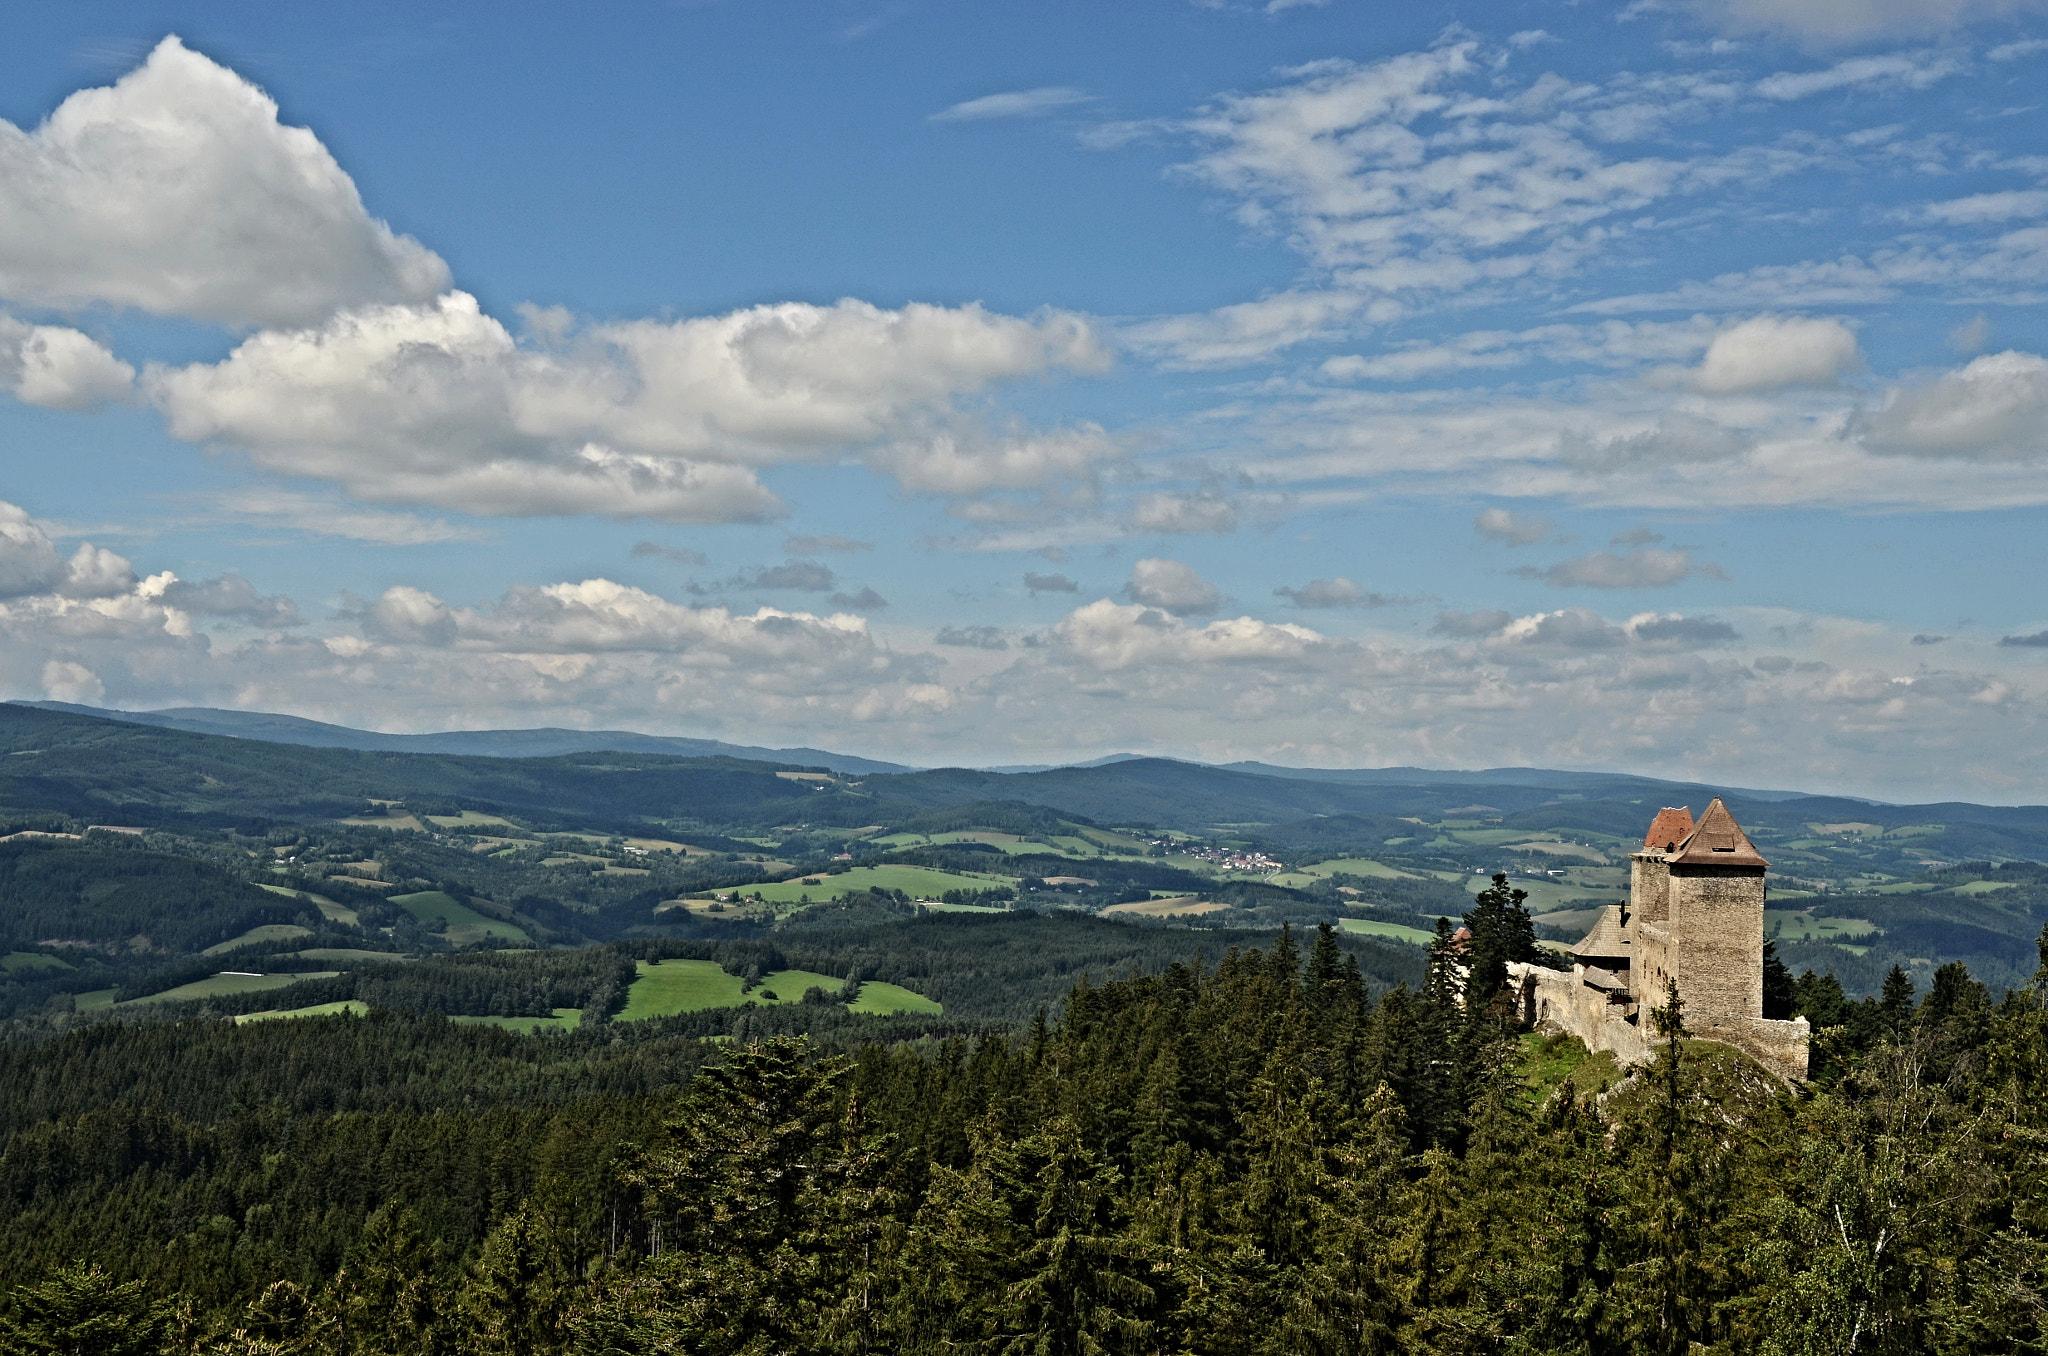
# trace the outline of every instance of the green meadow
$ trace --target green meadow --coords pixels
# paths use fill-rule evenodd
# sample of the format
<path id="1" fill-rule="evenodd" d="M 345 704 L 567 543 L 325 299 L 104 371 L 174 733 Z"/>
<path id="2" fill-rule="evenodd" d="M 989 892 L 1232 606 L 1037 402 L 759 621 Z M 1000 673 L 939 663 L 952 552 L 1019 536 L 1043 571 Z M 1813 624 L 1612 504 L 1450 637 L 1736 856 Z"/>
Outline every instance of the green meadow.
<path id="1" fill-rule="evenodd" d="M 618 1020 L 631 1021 L 715 1008 L 737 1007 L 751 1002 L 770 1005 L 800 1001 L 808 988 L 820 986 L 836 997 L 844 979 L 804 970 L 785 970 L 766 975 L 761 985 L 743 995 L 741 978 L 727 973 L 716 962 L 704 960 L 668 960 L 638 963 L 639 976 L 629 990 L 628 1001 Z M 942 1009 L 939 1003 L 896 985 L 868 980 L 850 1011 L 883 1016 L 906 1012 L 937 1015 Z"/>
<path id="2" fill-rule="evenodd" d="M 445 936 L 451 945 L 461 947 L 488 938 L 531 944 L 531 937 L 513 924 L 486 917 L 441 891 L 425 891 L 405 895 L 391 896 L 390 902 L 405 909 L 423 924 L 438 919 L 446 920 Z"/>
<path id="3" fill-rule="evenodd" d="M 25 952 L 9 952 L 0 961 L 0 972 L 17 973 L 38 970 L 54 970 L 75 968 L 58 957 L 41 953 Z"/>
<path id="4" fill-rule="evenodd" d="M 1434 933 L 1423 929 L 1379 921 L 1342 918 L 1338 920 L 1341 931 L 1354 934 L 1376 936 L 1419 945 L 1427 945 L 1434 941 Z"/>
<path id="5" fill-rule="evenodd" d="M 818 883 L 805 885 L 803 877 L 777 883 L 741 886 L 734 892 L 750 899 L 757 895 L 767 903 L 796 904 L 807 898 L 813 903 L 879 888 L 902 891 L 913 898 L 935 897 L 950 889 L 983 890 L 1015 884 L 1013 877 L 950 872 L 915 866 L 887 865 L 855 868 L 839 874 L 809 877 Z"/>
<path id="6" fill-rule="evenodd" d="M 1847 939 L 1867 937 L 1880 930 L 1874 924 L 1866 920 L 1844 918 L 1817 918 L 1809 913 L 1787 910 L 1767 909 L 1765 915 L 1766 933 L 1787 941 L 1822 941 L 1839 943 Z"/>
<path id="7" fill-rule="evenodd" d="M 458 1024 L 495 1026 L 524 1034 L 532 1034 L 541 1030 L 574 1031 L 580 1024 L 582 1010 L 571 1008 L 555 1008 L 551 1017 L 525 1016 L 453 1016 L 450 1020 Z"/>
<path id="8" fill-rule="evenodd" d="M 250 1014 L 239 1015 L 234 1019 L 237 1025 L 269 1020 L 288 1019 L 342 1015 L 365 1016 L 369 1011 L 368 1004 L 355 1000 L 344 1000 L 288 1010 L 271 1010 Z"/>
<path id="9" fill-rule="evenodd" d="M 290 924 L 265 924 L 252 928 L 236 937 L 203 949 L 201 955 L 215 956 L 260 943 L 292 940 L 313 935 L 312 930 L 301 926 Z"/>
<path id="10" fill-rule="evenodd" d="M 222 973 L 155 994 L 127 1001 L 118 1006 L 150 1004 L 162 1002 L 190 1001 L 222 996 L 257 992 L 284 987 L 301 981 L 334 977 L 338 971 L 255 974 Z"/>
<path id="11" fill-rule="evenodd" d="M 862 984 L 857 1000 L 847 1006 L 851 1012 L 864 1015 L 896 1015 L 902 1013 L 936 1016 L 942 1014 L 943 1008 L 939 1002 L 896 985 L 877 981 L 867 981 Z"/>
<path id="12" fill-rule="evenodd" d="M 258 886 L 263 890 L 283 896 L 312 902 L 327 921 L 340 923 L 350 927 L 359 926 L 359 916 L 357 911 L 318 894 L 265 883 Z"/>
<path id="13" fill-rule="evenodd" d="M 331 948 L 311 948 L 292 953 L 295 958 L 299 959 L 346 965 L 392 963 L 408 961 L 414 958 L 400 953 L 335 947 Z"/>

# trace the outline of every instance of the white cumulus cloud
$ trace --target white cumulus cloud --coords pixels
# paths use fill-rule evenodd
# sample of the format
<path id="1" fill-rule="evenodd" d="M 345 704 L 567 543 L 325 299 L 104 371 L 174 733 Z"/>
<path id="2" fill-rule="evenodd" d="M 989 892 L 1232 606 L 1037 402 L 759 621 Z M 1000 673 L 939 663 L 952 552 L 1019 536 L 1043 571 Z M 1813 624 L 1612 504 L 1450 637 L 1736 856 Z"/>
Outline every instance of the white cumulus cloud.
<path id="1" fill-rule="evenodd" d="M 1830 385 L 1860 364 L 1861 356 L 1855 333 L 1838 320 L 1765 315 L 1743 320 L 1714 337 L 1697 369 L 1690 374 L 1690 384 L 1701 393 L 1720 395 L 1753 393 L 1800 385 Z"/>
<path id="2" fill-rule="evenodd" d="M 1926 384 L 1892 391 L 1882 408 L 1863 422 L 1863 443 L 1878 454 L 1993 461 L 2019 461 L 2048 456 L 2048 359 L 2015 350 L 1983 356 Z"/>
<path id="3" fill-rule="evenodd" d="M 488 514 L 594 513 L 685 522 L 761 520 L 780 513 L 779 500 L 756 480 L 755 468 L 897 439 L 876 458 L 914 487 L 964 490 L 1038 482 L 1105 454 L 1099 430 L 967 449 L 933 440 L 908 452 L 920 424 L 948 415 L 951 400 L 998 382 L 1058 370 L 1101 370 L 1108 357 L 1086 321 L 1062 312 L 1022 320 L 968 307 L 785 304 L 674 322 L 634 321 L 569 328 L 546 315 L 547 343 L 524 345 L 466 294 L 454 291 L 423 305 L 378 306 L 339 313 L 319 327 L 254 334 L 221 362 L 150 371 L 147 384 L 176 437 L 241 449 L 266 469 L 336 481 L 366 500 L 428 504 Z"/>
<path id="4" fill-rule="evenodd" d="M 134 367 L 121 361 L 97 341 L 73 328 L 31 324 L 0 314 L 0 384 L 25 403 L 61 410 L 87 410 L 129 398 L 133 394 Z"/>
<path id="5" fill-rule="evenodd" d="M 1145 558 L 1136 562 L 1126 588 L 1127 595 L 1140 607 L 1155 608 L 1178 614 L 1195 614 L 1213 612 L 1221 604 L 1221 594 L 1217 588 L 1186 563 L 1168 558 Z"/>
<path id="6" fill-rule="evenodd" d="M 239 76 L 168 36 L 142 65 L 112 86 L 73 93 L 33 132 L 0 121 L 0 295 L 28 304 L 67 307 L 95 302 L 240 326 L 314 323 L 338 307 L 366 302 L 426 300 L 448 285 L 448 271 L 437 255 L 369 216 L 352 181 L 311 131 L 280 124 L 276 102 Z"/>

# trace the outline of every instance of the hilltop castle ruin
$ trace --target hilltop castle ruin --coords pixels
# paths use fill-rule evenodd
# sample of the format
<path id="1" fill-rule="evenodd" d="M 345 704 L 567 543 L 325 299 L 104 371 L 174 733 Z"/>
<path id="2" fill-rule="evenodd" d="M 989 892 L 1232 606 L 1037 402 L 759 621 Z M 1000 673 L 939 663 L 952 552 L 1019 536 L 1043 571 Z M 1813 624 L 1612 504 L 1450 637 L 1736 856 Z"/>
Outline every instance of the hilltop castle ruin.
<path id="1" fill-rule="evenodd" d="M 1660 810 L 1632 858 L 1628 903 L 1607 906 L 1590 932 L 1572 950 L 1575 964 L 1569 973 L 1526 964 L 1510 966 L 1510 982 L 1518 995 L 1525 1019 L 1540 1029 L 1563 1030 L 1628 1064 L 1650 1060 L 1656 1036 L 1650 1013 L 1665 1003 L 1668 980 L 1677 984 L 1688 1034 L 1737 1046 L 1782 1077 L 1803 1078 L 1807 1074 L 1809 1026 L 1805 1019 L 1766 1020 L 1762 1011 L 1765 879 L 1767 864 L 1718 797 L 1695 823 L 1687 807 Z"/>

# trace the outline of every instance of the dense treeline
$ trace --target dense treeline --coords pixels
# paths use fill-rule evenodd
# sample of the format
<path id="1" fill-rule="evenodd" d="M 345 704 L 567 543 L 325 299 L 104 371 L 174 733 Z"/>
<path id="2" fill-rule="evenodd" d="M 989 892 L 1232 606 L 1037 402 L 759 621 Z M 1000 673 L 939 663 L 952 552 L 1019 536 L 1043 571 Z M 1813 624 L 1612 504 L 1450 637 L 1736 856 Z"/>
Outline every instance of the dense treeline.
<path id="1" fill-rule="evenodd" d="M 1505 887 L 1470 911 L 1471 942 L 1437 947 L 1427 983 L 1377 996 L 1331 930 L 1147 974 L 1076 986 L 1061 1017 L 1006 1036 L 834 1048 L 783 1037 L 713 1048 L 694 1041 L 527 1040 L 398 1016 L 312 1021 L 253 1031 L 188 1027 L 97 1031 L 0 1054 L 0 1270 L 23 1278 L 5 1320 L 14 1350 L 71 1351 L 96 1324 L 137 1353 L 827 1353 L 983 1350 L 1055 1353 L 1969 1353 L 2042 1349 L 2048 1235 L 2048 978 L 1997 1003 L 1957 965 L 1919 996 L 1901 971 L 1878 1003 L 1850 1004 L 1812 975 L 1795 982 L 1801 1003 L 1841 1002 L 1821 1078 L 1795 1093 L 1726 1048 L 1685 1040 L 1682 994 L 1653 1014 L 1668 1041 L 1654 1062 L 1597 1103 L 1569 1078 L 1569 1043 L 1516 1035 L 1490 977 L 1534 944 Z M 79 1083 L 97 1076 L 108 1094 L 93 1106 Z"/>
<path id="2" fill-rule="evenodd" d="M 262 923 L 289 923 L 304 907 L 263 891 L 208 863 L 131 846 L 123 835 L 93 834 L 78 842 L 28 839 L 0 844 L 0 951 L 26 949 L 46 942 L 194 950 L 223 941 Z"/>

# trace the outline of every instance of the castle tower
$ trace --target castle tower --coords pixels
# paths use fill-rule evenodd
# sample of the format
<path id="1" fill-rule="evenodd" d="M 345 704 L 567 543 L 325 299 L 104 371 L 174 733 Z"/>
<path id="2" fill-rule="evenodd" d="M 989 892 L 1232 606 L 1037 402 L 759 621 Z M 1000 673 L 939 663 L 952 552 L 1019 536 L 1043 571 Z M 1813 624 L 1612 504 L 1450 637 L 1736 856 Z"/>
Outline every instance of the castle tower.
<path id="1" fill-rule="evenodd" d="M 1761 1019 L 1766 863 L 1719 798 L 1714 799 L 1695 825 L 1686 811 L 1665 810 L 1651 827 L 1644 850 L 1632 856 L 1631 906 L 1638 938 L 1630 988 L 1638 1003 L 1653 1007 L 1663 1003 L 1667 980 L 1676 980 L 1690 1024 L 1725 1018 Z"/>

